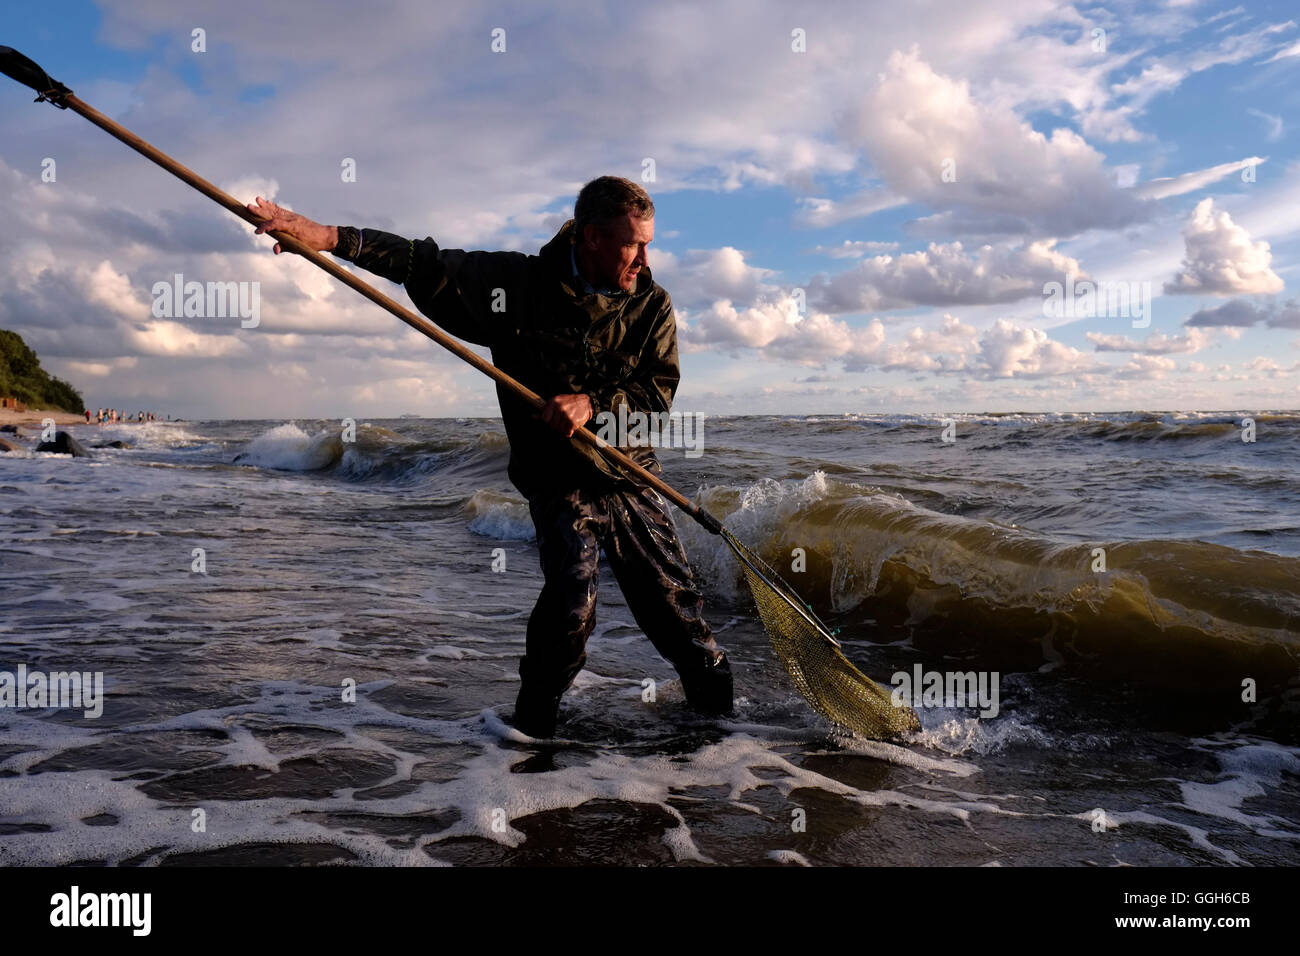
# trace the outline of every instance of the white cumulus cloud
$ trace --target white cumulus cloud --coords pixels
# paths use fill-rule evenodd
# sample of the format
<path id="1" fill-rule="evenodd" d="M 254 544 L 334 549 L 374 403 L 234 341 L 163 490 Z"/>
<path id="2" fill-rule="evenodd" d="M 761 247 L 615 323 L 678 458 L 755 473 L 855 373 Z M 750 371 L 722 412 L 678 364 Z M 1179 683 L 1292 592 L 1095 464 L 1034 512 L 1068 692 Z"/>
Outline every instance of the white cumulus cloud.
<path id="1" fill-rule="evenodd" d="M 1253 241 L 1246 230 L 1233 222 L 1227 211 L 1214 209 L 1213 198 L 1206 198 L 1197 204 L 1184 231 L 1186 251 L 1181 269 L 1164 287 L 1165 293 L 1208 294 L 1221 295 L 1275 293 L 1284 287 L 1283 280 L 1270 268 L 1271 256 L 1269 244 L 1265 241 Z"/>

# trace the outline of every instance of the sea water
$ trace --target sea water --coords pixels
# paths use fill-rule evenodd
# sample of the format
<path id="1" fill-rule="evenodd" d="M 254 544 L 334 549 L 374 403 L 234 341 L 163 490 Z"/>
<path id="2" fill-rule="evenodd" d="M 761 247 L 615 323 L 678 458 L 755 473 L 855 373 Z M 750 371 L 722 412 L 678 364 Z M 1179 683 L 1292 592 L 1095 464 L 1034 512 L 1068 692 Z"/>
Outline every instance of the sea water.
<path id="1" fill-rule="evenodd" d="M 197 422 L 70 428 L 85 445 L 121 438 L 132 446 L 82 459 L 28 453 L 0 456 L 0 671 L 102 673 L 102 714 L 68 708 L 0 708 L 0 864 L 176 864 L 185 862 L 436 864 L 1300 864 L 1300 743 L 1296 676 L 1300 655 L 1300 415 L 1129 412 L 1062 415 L 709 417 L 702 456 L 661 448 L 665 477 L 765 556 L 834 628 L 852 663 L 889 688 L 892 674 L 964 672 L 998 680 L 996 716 L 939 701 L 917 708 L 924 729 L 903 742 L 862 741 L 835 730 L 807 707 L 772 651 L 727 546 L 680 514 L 677 526 L 705 590 L 707 615 L 736 672 L 736 716 L 705 720 L 686 709 L 673 671 L 639 630 L 610 575 L 604 574 L 587 666 L 561 705 L 560 746 L 544 752 L 509 726 L 528 616 L 542 584 L 527 506 L 504 477 L 509 448 L 497 419 L 357 421 L 356 442 L 342 441 L 339 421 Z M 1244 417 L 1255 418 L 1255 442 L 1242 442 Z"/>

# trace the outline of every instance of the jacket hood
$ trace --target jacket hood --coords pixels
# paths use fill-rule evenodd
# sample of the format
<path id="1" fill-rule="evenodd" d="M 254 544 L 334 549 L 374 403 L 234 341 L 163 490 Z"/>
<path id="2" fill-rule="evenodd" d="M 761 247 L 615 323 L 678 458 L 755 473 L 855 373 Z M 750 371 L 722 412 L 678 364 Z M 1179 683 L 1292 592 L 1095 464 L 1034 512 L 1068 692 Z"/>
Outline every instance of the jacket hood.
<path id="1" fill-rule="evenodd" d="M 539 255 L 553 271 L 566 281 L 572 278 L 571 249 L 575 242 L 574 220 L 570 219 L 564 223 L 554 237 L 541 248 Z M 655 283 L 648 264 L 639 271 L 636 289 L 629 295 L 632 299 L 648 294 L 653 288 Z"/>

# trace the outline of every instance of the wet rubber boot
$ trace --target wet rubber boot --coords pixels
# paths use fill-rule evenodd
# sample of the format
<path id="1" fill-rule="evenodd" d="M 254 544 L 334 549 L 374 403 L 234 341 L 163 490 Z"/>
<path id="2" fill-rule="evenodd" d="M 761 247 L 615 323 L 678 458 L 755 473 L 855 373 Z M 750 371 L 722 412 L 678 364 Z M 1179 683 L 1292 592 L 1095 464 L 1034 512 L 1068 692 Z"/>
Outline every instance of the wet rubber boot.
<path id="1" fill-rule="evenodd" d="M 698 666 L 679 673 L 688 705 L 697 712 L 712 716 L 731 716 L 734 712 L 734 695 L 733 678 L 728 657 L 723 653 L 710 665 Z"/>
<path id="2" fill-rule="evenodd" d="M 536 739 L 549 739 L 555 736 L 560 698 L 540 699 L 521 690 L 517 700 L 514 713 L 508 721 L 516 730 Z"/>

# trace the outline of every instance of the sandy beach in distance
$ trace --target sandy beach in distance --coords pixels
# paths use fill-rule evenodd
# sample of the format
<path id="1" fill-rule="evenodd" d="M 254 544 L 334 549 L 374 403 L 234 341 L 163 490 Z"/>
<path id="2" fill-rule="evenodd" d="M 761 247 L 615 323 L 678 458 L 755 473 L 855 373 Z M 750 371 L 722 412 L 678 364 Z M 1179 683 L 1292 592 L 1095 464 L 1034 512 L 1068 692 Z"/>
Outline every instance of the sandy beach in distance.
<path id="1" fill-rule="evenodd" d="M 24 412 L 19 412 L 12 409 L 0 409 L 0 425 L 41 425 L 44 420 L 48 418 L 53 420 L 56 425 L 85 424 L 85 415 L 55 410 L 40 410 L 30 409 Z"/>

